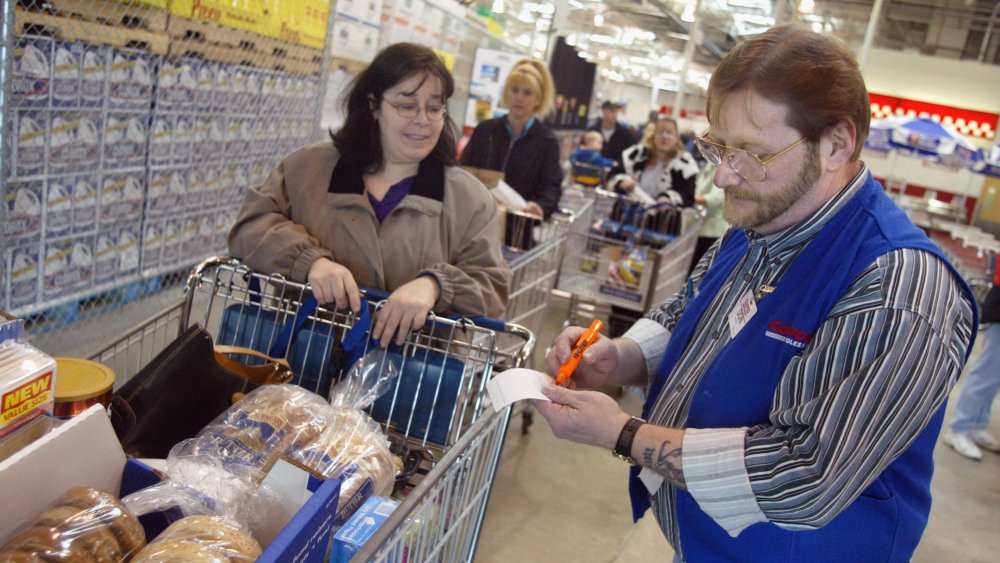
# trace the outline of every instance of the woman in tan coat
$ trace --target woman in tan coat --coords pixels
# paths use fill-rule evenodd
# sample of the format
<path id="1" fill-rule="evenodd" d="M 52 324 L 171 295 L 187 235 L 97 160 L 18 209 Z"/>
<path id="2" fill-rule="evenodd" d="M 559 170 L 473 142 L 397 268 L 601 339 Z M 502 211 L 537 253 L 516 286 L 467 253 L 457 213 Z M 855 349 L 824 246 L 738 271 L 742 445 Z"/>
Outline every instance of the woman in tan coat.
<path id="1" fill-rule="evenodd" d="M 452 76 L 431 49 L 405 42 L 385 48 L 355 80 L 346 98 L 346 121 L 332 141 L 305 147 L 289 155 L 274 169 L 264 185 L 249 190 L 229 237 L 230 252 L 256 271 L 279 273 L 295 281 L 310 283 L 318 301 L 357 311 L 360 306 L 359 286 L 386 290 L 392 293 L 375 320 L 371 335 L 386 342 L 394 336 L 401 345 L 408 331 L 422 327 L 431 308 L 466 315 L 502 316 L 505 308 L 511 275 L 502 258 L 496 204 L 480 182 L 455 165 L 455 133 L 445 105 L 455 89 Z"/>

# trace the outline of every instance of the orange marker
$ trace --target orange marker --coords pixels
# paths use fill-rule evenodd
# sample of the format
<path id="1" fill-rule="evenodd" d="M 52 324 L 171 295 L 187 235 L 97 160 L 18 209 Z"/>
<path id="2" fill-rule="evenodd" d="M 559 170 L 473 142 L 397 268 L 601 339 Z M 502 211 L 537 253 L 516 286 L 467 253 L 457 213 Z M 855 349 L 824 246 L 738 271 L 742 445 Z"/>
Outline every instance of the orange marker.
<path id="1" fill-rule="evenodd" d="M 584 352 L 588 347 L 596 341 L 600 332 L 603 327 L 603 322 L 599 319 L 595 319 L 588 329 L 576 342 L 569 358 L 560 368 L 556 380 L 556 385 L 560 385 L 566 380 L 570 378 L 581 360 Z"/>

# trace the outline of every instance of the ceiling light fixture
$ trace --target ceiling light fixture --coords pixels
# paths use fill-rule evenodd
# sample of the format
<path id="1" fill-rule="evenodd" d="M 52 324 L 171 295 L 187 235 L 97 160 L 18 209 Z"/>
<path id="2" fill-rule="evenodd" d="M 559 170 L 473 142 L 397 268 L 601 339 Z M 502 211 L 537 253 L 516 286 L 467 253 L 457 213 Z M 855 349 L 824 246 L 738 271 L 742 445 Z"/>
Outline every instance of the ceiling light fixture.
<path id="1" fill-rule="evenodd" d="M 694 7 L 688 3 L 685 7 L 683 12 L 681 16 L 681 20 L 689 23 L 693 23 L 695 19 L 694 14 Z"/>
<path id="2" fill-rule="evenodd" d="M 814 0 L 800 0 L 798 10 L 801 13 L 805 13 L 809 14 L 813 13 L 815 8 L 815 4 Z"/>
<path id="3" fill-rule="evenodd" d="M 599 27 L 603 25 L 604 21 L 604 17 L 602 14 L 598 13 L 596 14 L 595 14 L 593 19 L 594 25 Z"/>

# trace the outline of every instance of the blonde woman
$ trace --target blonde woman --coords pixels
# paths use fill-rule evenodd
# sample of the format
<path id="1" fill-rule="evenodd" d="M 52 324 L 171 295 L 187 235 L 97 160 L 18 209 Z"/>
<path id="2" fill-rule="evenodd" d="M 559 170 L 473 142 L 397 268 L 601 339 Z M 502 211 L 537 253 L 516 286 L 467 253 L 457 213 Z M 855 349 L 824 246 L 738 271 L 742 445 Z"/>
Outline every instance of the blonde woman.
<path id="1" fill-rule="evenodd" d="M 681 207 L 694 206 L 696 177 L 699 170 L 694 158 L 685 150 L 678 129 L 677 122 L 670 117 L 660 117 L 651 133 L 647 133 L 639 143 L 625 150 L 622 155 L 622 165 L 624 172 L 614 176 L 610 184 L 616 191 L 624 193 L 633 193 L 638 189 L 643 194 L 659 201 L 667 201 Z"/>
<path id="2" fill-rule="evenodd" d="M 506 115 L 478 123 L 461 157 L 461 164 L 474 167 L 502 171 L 506 182 L 528 201 L 527 212 L 547 219 L 556 209 L 560 195 L 563 174 L 559 159 L 559 143 L 553 132 L 540 121 L 551 110 L 554 103 L 554 87 L 551 75 L 543 62 L 531 59 L 523 59 L 515 64 L 505 81 L 501 103 L 508 111 Z"/>

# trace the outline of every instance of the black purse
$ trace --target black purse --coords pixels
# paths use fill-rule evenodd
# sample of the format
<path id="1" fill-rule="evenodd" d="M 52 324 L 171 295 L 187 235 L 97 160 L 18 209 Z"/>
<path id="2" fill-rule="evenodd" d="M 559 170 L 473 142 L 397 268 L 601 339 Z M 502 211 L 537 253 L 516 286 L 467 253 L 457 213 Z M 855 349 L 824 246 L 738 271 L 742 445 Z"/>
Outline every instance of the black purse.
<path id="1" fill-rule="evenodd" d="M 248 365 L 225 354 L 261 355 L 242 348 L 221 350 L 214 347 L 211 335 L 197 323 L 186 330 L 114 394 L 109 410 L 116 433 L 126 452 L 135 457 L 165 458 L 173 446 L 183 440 L 194 436 L 242 396 L 263 384 L 289 382 L 293 373 L 284 361 L 264 357 L 264 364 Z"/>

